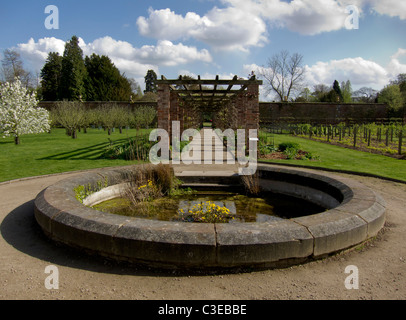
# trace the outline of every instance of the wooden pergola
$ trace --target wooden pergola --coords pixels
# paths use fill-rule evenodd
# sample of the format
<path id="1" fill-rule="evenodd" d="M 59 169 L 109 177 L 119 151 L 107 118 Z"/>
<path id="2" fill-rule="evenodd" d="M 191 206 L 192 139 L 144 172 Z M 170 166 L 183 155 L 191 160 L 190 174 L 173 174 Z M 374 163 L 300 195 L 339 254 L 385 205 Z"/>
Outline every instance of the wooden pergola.
<path id="1" fill-rule="evenodd" d="M 217 75 L 215 79 L 201 79 L 199 75 L 197 79 L 182 78 L 182 75 L 177 79 L 167 79 L 163 76 L 156 81 L 158 97 L 157 105 L 158 117 L 158 128 L 164 129 L 171 134 L 171 125 L 172 121 L 179 121 L 181 130 L 198 125 L 203 119 L 203 112 L 209 112 L 216 114 L 220 112 L 227 113 L 234 118 L 230 121 L 232 128 L 259 129 L 259 86 L 263 82 L 256 79 L 254 74 L 249 80 L 240 79 L 236 76 L 232 79 L 225 79 L 221 80 Z M 214 116 L 213 122 L 219 127 L 225 126 L 220 124 L 218 117 Z M 191 126 L 190 118 L 194 120 Z"/>

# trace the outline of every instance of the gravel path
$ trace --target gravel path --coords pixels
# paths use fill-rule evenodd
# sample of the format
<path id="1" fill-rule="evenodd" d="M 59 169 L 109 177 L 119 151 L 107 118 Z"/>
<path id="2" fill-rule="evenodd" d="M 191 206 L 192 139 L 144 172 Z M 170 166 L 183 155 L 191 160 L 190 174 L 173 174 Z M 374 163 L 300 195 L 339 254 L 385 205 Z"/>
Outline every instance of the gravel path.
<path id="1" fill-rule="evenodd" d="M 9 183 L 0 184 L 1 205 L 0 210 L 0 299 L 149 299 L 154 300 L 165 299 L 211 299 L 215 300 L 234 299 L 406 299 L 406 185 L 372 178 L 350 176 L 353 178 L 380 192 L 387 202 L 387 215 L 385 228 L 375 239 L 352 250 L 321 260 L 285 269 L 214 275 L 173 273 L 132 267 L 85 255 L 64 247 L 58 247 L 44 236 L 37 225 L 33 215 L 33 201 L 38 193 L 47 186 L 77 173 L 44 177 Z M 359 274 L 359 288 L 350 290 L 345 288 L 345 280 L 350 274 L 345 274 L 345 268 L 349 265 L 357 266 Z M 57 266 L 59 273 L 59 289 L 46 289 L 45 280 L 50 275 L 45 273 L 45 268 L 50 265 Z"/>

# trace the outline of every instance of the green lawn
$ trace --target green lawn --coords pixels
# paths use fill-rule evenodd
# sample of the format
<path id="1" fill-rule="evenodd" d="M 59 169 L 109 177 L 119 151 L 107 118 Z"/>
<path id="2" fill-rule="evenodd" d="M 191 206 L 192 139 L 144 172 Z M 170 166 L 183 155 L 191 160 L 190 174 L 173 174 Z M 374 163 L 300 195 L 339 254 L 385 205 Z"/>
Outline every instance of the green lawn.
<path id="1" fill-rule="evenodd" d="M 47 133 L 43 134 L 21 136 L 21 145 L 15 145 L 12 138 L 8 138 L 0 140 L 0 182 L 26 177 L 72 171 L 114 166 L 128 165 L 135 162 L 131 162 L 123 160 L 118 160 L 98 159 L 105 149 L 112 143 L 114 144 L 127 141 L 128 138 L 136 135 L 136 129 L 124 130 L 121 135 L 117 129 L 110 137 L 104 130 L 92 129 L 88 129 L 88 133 L 78 133 L 78 139 L 73 139 L 65 134 L 65 129 L 52 129 L 51 134 Z M 148 133 L 144 129 L 142 133 Z"/>
<path id="2" fill-rule="evenodd" d="M 269 162 L 276 163 L 284 163 L 298 165 L 303 165 L 311 167 L 318 167 L 335 170 L 353 171 L 361 173 L 376 175 L 383 177 L 406 181 L 406 160 L 400 160 L 381 155 L 358 151 L 341 147 L 310 140 L 287 135 L 282 135 L 274 134 L 275 144 L 276 145 L 282 142 L 286 142 L 290 141 L 299 143 L 302 149 L 316 155 L 320 156 L 320 161 L 292 160 L 269 160 Z"/>
<path id="3" fill-rule="evenodd" d="M 124 130 L 122 135 L 117 130 L 110 136 L 103 130 L 89 129 L 87 134 L 78 133 L 78 139 L 75 140 L 66 135 L 64 129 L 53 129 L 51 134 L 27 135 L 21 137 L 21 145 L 14 145 L 13 138 L 0 139 L 0 182 L 26 177 L 72 171 L 114 166 L 127 165 L 137 163 L 123 160 L 98 159 L 108 145 L 127 141 L 128 138 L 136 135 L 136 129 Z M 399 160 L 384 156 L 344 148 L 301 138 L 285 135 L 274 135 L 275 144 L 289 141 L 298 142 L 303 150 L 308 151 L 319 156 L 321 161 L 291 160 L 272 160 L 271 163 L 283 163 L 338 170 L 353 171 L 406 181 L 406 160 Z"/>

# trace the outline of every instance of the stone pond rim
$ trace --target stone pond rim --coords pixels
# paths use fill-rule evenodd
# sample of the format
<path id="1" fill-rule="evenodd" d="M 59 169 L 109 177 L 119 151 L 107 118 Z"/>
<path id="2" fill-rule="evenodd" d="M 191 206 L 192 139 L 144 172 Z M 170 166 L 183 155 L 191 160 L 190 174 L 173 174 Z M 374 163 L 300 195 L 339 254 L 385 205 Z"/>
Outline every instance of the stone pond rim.
<path id="1" fill-rule="evenodd" d="M 282 168 L 274 165 L 258 165 L 261 186 L 264 190 L 277 192 L 305 199 L 323 206 L 328 210 L 317 214 L 289 219 L 278 219 L 274 221 L 243 223 L 220 223 L 216 224 L 175 222 L 152 220 L 122 216 L 101 212 L 83 205 L 75 197 L 74 188 L 80 185 L 95 185 L 107 179 L 111 193 L 124 181 L 125 174 L 132 167 L 122 167 L 89 172 L 75 177 L 62 180 L 41 191 L 36 198 L 34 207 L 36 220 L 46 235 L 54 241 L 108 258 L 156 267 L 171 268 L 209 269 L 242 267 L 255 268 L 266 268 L 283 267 L 323 257 L 354 246 L 376 235 L 384 225 L 386 206 L 382 197 L 374 191 L 352 179 L 324 173 L 314 173 L 299 169 Z"/>

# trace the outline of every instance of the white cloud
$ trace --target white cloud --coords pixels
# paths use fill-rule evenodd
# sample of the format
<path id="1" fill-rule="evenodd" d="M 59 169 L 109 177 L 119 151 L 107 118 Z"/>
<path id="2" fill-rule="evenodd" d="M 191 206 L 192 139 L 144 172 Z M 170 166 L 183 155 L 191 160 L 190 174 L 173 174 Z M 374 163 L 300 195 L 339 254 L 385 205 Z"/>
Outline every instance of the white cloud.
<path id="1" fill-rule="evenodd" d="M 295 0 L 290 3 L 289 12 L 280 18 L 281 23 L 286 26 L 289 30 L 303 34 L 310 35 L 342 29 L 348 14 L 345 7 L 333 0 Z"/>
<path id="2" fill-rule="evenodd" d="M 211 23 L 206 19 L 202 18 L 195 13 L 191 12 L 188 13 L 183 17 L 168 9 L 156 10 L 149 9 L 149 18 L 141 17 L 137 18 L 137 24 L 140 34 L 158 39 L 173 40 L 187 38 L 189 30 L 195 29 L 206 23 Z"/>
<path id="3" fill-rule="evenodd" d="M 333 84 L 334 80 L 338 80 L 340 82 L 350 80 L 353 87 L 370 86 L 376 88 L 381 88 L 388 83 L 389 79 L 387 69 L 372 61 L 366 60 L 360 57 L 355 58 L 347 58 L 339 60 L 332 60 L 328 62 L 318 62 L 311 66 L 306 66 L 306 80 L 311 86 L 317 84 L 323 83 L 328 85 Z"/>
<path id="4" fill-rule="evenodd" d="M 397 59 L 401 57 L 402 56 L 406 56 L 406 49 L 400 48 L 399 48 L 397 52 L 390 58 L 393 59 Z"/>
<path id="5" fill-rule="evenodd" d="M 386 1 L 374 0 L 294 0 L 290 1 L 278 0 L 220 0 L 226 8 L 219 8 L 215 7 L 202 16 L 194 12 L 189 12 L 182 16 L 169 9 L 156 10 L 150 9 L 148 17 L 139 17 L 137 21 L 138 30 L 142 35 L 161 40 L 183 40 L 191 38 L 201 41 L 211 46 L 215 49 L 228 50 L 241 50 L 246 51 L 253 46 L 262 46 L 268 42 L 267 24 L 272 27 L 281 27 L 305 35 L 313 35 L 343 29 L 352 11 L 347 11 L 347 5 L 356 5 L 361 16 L 366 7 L 377 13 L 406 19 L 406 1 L 390 0 Z"/>
<path id="6" fill-rule="evenodd" d="M 378 0 L 358 0 L 359 4 L 359 6 L 370 6 L 372 10 L 380 14 L 387 15 L 391 17 L 398 17 L 403 20 L 406 19 L 406 3 L 405 1 L 393 0 L 384 0 L 386 1 Z"/>
<path id="7" fill-rule="evenodd" d="M 350 15 L 346 11 L 347 4 L 334 0 L 293 0 L 289 2 L 278 0 L 222 0 L 225 8 L 219 8 L 215 7 L 202 16 L 190 11 L 183 16 L 169 9 L 154 10 L 150 8 L 148 17 L 138 17 L 137 24 L 140 34 L 157 39 L 174 40 L 194 38 L 211 46 L 215 49 L 228 50 L 241 50 L 245 51 L 254 46 L 262 46 L 268 42 L 266 21 L 271 26 L 285 28 L 306 35 L 312 35 L 344 28 L 346 18 Z"/>
<path id="8" fill-rule="evenodd" d="M 210 53 L 205 49 L 199 50 L 194 47 L 190 47 L 182 44 L 183 43 L 175 44 L 169 41 L 158 41 L 157 45 L 146 45 L 138 49 L 128 42 L 116 40 L 107 36 L 86 44 L 82 38 L 79 38 L 79 44 L 83 51 L 84 55 L 90 55 L 94 53 L 101 55 L 107 55 L 120 70 L 130 77 L 139 77 L 144 76 L 149 69 L 154 69 L 157 73 L 159 66 L 174 66 L 191 63 L 198 61 L 208 63 L 212 61 Z M 55 38 L 47 38 L 39 39 L 37 43 L 32 37 L 27 43 L 19 44 L 17 47 L 23 57 L 30 62 L 35 70 L 39 71 L 45 62 L 49 52 L 58 52 L 62 55 L 64 50 L 65 42 Z"/>
<path id="9" fill-rule="evenodd" d="M 249 12 L 245 12 L 237 8 L 231 7 L 220 9 L 215 7 L 202 17 L 195 13 L 189 11 L 184 17 L 179 15 L 169 9 L 157 10 L 150 9 L 148 18 L 142 17 L 138 17 L 137 24 L 139 31 L 142 35 L 158 39 L 167 40 L 187 39 L 194 38 L 207 44 L 216 49 L 236 50 L 241 50 L 245 51 L 249 46 L 262 46 L 267 40 L 265 34 L 266 30 L 266 26 L 261 18 Z"/>
<path id="10" fill-rule="evenodd" d="M 271 26 L 284 27 L 292 31 L 307 35 L 311 35 L 340 29 L 344 27 L 345 20 L 348 15 L 346 12 L 346 6 L 334 0 L 295 0 L 288 2 L 277 0 L 258 1 L 254 0 L 223 0 L 224 3 L 227 3 L 244 12 L 249 12 L 269 22 Z"/>
<path id="11" fill-rule="evenodd" d="M 397 75 L 401 73 L 406 73 L 406 64 L 401 63 L 400 59 L 403 57 L 406 57 L 406 49 L 400 48 L 399 48 L 397 52 L 392 56 L 387 68 L 388 72 L 390 75 L 391 79 L 395 79 Z"/>
<path id="12" fill-rule="evenodd" d="M 38 66 L 42 66 L 45 61 L 47 57 L 49 52 L 57 52 L 63 54 L 65 43 L 64 41 L 53 37 L 49 38 L 43 38 L 38 40 L 36 43 L 33 38 L 30 38 L 28 42 L 18 45 L 18 49 L 23 57 L 27 59 L 30 64 L 36 69 L 39 70 Z"/>
<path id="13" fill-rule="evenodd" d="M 191 35 L 197 39 L 210 45 L 215 48 L 220 49 L 234 50 L 236 49 L 245 51 L 249 46 L 262 46 L 268 41 L 265 35 L 266 31 L 266 26 L 263 20 L 258 16 L 247 11 L 240 10 L 239 8 L 230 7 L 225 9 L 219 9 L 215 7 L 203 18 L 203 21 L 207 21 L 201 27 L 191 31 Z"/>
<path id="14" fill-rule="evenodd" d="M 197 61 L 205 62 L 209 63 L 212 62 L 212 58 L 208 50 L 204 49 L 199 51 L 194 47 L 190 47 L 186 46 L 181 43 L 174 45 L 171 41 L 165 40 L 160 40 L 156 46 L 145 45 L 139 49 L 135 49 L 134 57 L 138 60 L 142 62 L 153 63 L 158 65 L 169 66 L 174 66 L 182 64 L 185 64 Z"/>

